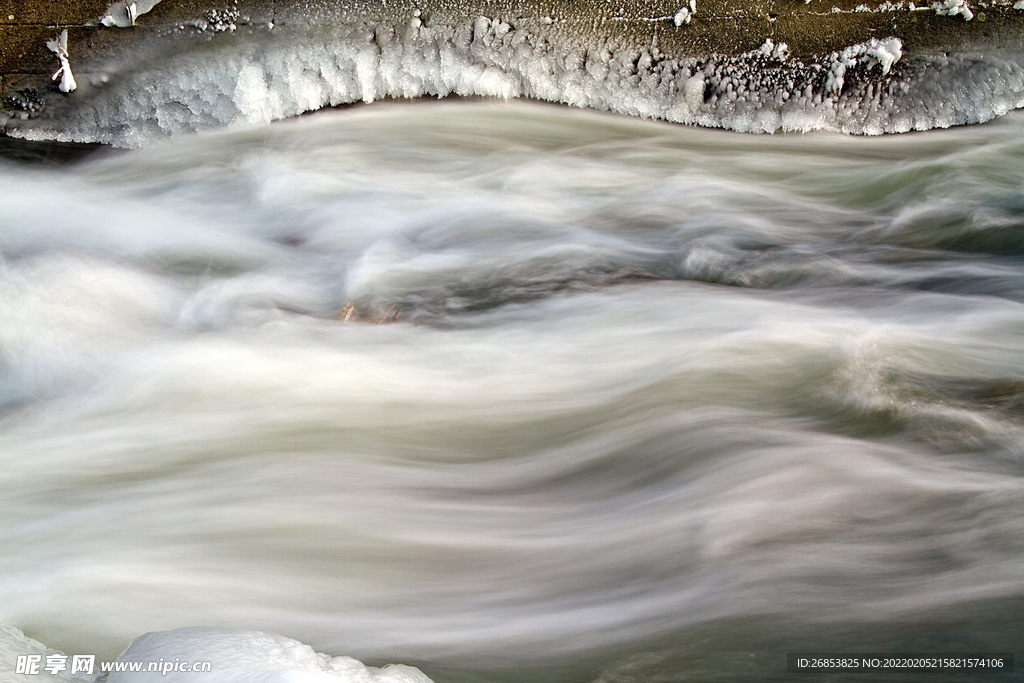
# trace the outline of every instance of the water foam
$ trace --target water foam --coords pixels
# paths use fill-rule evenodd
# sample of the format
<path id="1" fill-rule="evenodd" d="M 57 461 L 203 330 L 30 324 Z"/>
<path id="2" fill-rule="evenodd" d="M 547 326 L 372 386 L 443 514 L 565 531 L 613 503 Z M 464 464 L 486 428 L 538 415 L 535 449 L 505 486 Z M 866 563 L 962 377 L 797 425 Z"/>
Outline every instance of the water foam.
<path id="1" fill-rule="evenodd" d="M 370 663 L 408 661 L 445 680 L 594 680 L 608 657 L 625 666 L 666 641 L 684 662 L 651 663 L 604 680 L 764 680 L 781 641 L 825 648 L 840 629 L 860 651 L 882 651 L 907 634 L 938 632 L 943 643 L 919 650 L 987 651 L 1019 642 L 1024 487 L 1021 478 L 1024 275 L 1021 270 L 1024 111 L 987 126 L 881 139 L 826 135 L 745 136 L 529 103 L 444 102 L 334 110 L 275 126 L 187 138 L 61 170 L 0 169 L 0 348 L 8 403 L 0 414 L 0 617 L 54 648 L 112 659 L 138 634 L 187 626 L 230 626 L 291 636 L 321 652 L 344 653 Z M 958 636 L 966 615 L 990 627 L 981 646 Z M 399 320 L 374 325 L 394 303 Z M 348 322 L 340 314 L 347 301 L 360 309 Z"/>

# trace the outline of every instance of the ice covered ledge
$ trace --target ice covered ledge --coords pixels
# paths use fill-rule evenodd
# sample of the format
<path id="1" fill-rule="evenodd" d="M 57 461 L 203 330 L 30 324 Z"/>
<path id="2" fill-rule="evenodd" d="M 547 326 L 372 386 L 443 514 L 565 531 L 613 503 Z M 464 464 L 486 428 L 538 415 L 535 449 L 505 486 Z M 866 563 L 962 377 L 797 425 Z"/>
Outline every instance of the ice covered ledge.
<path id="1" fill-rule="evenodd" d="M 120 0 L 0 0 L 0 123 L 11 136 L 136 146 L 154 138 L 229 125 L 259 124 L 326 106 L 391 97 L 462 95 L 528 97 L 681 122 L 751 131 L 826 129 L 871 134 L 981 122 L 1024 104 L 1024 8 L 1013 0 L 885 0 L 698 0 L 694 1 L 537 0 L 164 0 L 117 7 Z M 62 65 L 46 44 L 68 27 L 68 54 L 78 89 L 64 94 L 50 76 Z"/>
<path id="2" fill-rule="evenodd" d="M 4 683 L 212 683 L 391 683 L 433 683 L 417 668 L 398 664 L 381 668 L 369 667 L 350 657 L 317 653 L 310 646 L 276 634 L 225 628 L 196 627 L 148 633 L 138 637 L 110 664 L 95 660 L 73 673 L 73 657 L 28 638 L 16 628 L 0 623 L 0 671 L 4 672 Z M 55 667 L 47 671 L 48 657 L 56 657 Z M 34 657 L 34 670 L 28 668 L 27 657 Z M 23 660 L 22 671 L 18 669 L 18 658 Z"/>

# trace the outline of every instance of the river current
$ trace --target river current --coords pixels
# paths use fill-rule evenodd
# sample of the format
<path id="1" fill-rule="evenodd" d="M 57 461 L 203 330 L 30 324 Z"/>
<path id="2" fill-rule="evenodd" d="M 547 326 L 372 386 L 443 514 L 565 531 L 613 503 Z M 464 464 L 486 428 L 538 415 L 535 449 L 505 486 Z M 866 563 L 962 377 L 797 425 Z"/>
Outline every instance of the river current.
<path id="1" fill-rule="evenodd" d="M 525 102 L 418 102 L 337 109 L 263 127 L 184 137 L 63 167 L 0 165 L 0 620 L 55 649 L 113 658 L 141 633 L 200 625 L 281 633 L 329 654 L 416 665 L 435 682 L 785 681 L 787 652 L 1013 652 L 1024 628 L 1024 114 L 973 127 L 873 138 L 820 134 L 741 135 Z M 1016 680 L 1010 674 L 970 674 L 955 680 Z"/>

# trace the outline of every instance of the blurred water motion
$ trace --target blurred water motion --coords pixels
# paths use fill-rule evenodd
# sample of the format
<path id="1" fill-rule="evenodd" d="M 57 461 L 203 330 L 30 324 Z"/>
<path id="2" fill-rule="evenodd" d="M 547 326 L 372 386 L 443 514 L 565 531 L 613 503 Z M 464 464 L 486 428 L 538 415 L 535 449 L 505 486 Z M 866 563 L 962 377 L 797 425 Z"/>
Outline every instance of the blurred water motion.
<path id="1" fill-rule="evenodd" d="M 1020 641 L 1024 588 L 1024 422 L 1024 115 L 977 127 L 871 139 L 821 135 L 744 136 L 525 103 L 440 103 L 355 107 L 252 130 L 192 137 L 63 169 L 0 167 L 0 539 L 0 619 L 55 648 L 113 656 L 142 632 L 196 625 L 234 626 L 280 633 L 336 654 L 417 664 L 435 680 L 669 681 L 784 680 L 786 651 L 1012 651 Z"/>

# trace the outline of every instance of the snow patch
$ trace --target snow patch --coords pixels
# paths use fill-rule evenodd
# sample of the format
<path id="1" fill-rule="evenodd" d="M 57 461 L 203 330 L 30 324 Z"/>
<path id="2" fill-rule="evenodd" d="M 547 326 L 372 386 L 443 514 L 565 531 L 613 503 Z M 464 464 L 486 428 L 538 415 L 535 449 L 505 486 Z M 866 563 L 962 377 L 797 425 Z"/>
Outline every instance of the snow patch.
<path id="1" fill-rule="evenodd" d="M 1019 0 L 1013 5 L 1013 9 L 1020 10 L 1024 10 L 1024 0 Z"/>
<path id="2" fill-rule="evenodd" d="M 298 641 L 274 634 L 236 629 L 196 627 L 144 634 L 135 639 L 117 658 L 117 662 L 211 662 L 211 672 L 206 674 L 177 671 L 110 672 L 105 683 L 196 683 L 200 681 L 215 681 L 219 683 L 374 683 L 432 683 L 431 679 L 417 668 L 403 665 L 390 665 L 379 668 L 366 666 L 354 658 L 316 653 L 313 648 Z M 97 661 L 91 675 L 83 673 L 70 674 L 67 668 L 49 673 L 45 668 L 48 655 L 64 660 L 64 654 L 27 637 L 18 629 L 0 623 L 0 666 L 4 667 L 3 683 L 87 683 L 103 678 Z M 33 674 L 17 674 L 14 665 L 19 655 L 40 655 L 40 672 Z"/>
<path id="3" fill-rule="evenodd" d="M 402 665 L 392 665 L 381 668 L 368 667 L 350 657 L 335 657 L 315 652 L 313 648 L 298 641 L 274 634 L 233 629 L 197 627 L 145 634 L 135 639 L 117 659 L 122 662 L 141 661 L 211 661 L 213 676 L 178 672 L 145 672 L 139 673 L 111 672 L 106 683 L 190 683 L 200 680 L 215 680 L 219 683 L 302 683 L 433 683 L 420 669 Z"/>
<path id="4" fill-rule="evenodd" d="M 943 1 L 933 3 L 931 7 L 938 15 L 951 16 L 962 15 L 966 22 L 973 19 L 974 15 L 964 0 L 941 0 Z"/>
<path id="5" fill-rule="evenodd" d="M 840 93 L 844 85 L 847 70 L 859 64 L 867 64 L 869 68 L 877 64 L 881 66 L 882 75 L 888 74 L 893 64 L 897 62 L 902 56 L 902 41 L 894 37 L 879 40 L 873 38 L 866 42 L 851 46 L 830 55 L 829 73 L 827 77 L 825 86 L 828 91 L 834 93 Z"/>
<path id="6" fill-rule="evenodd" d="M 3 667 L 3 683 L 83 683 L 84 678 L 80 678 L 80 674 L 73 677 L 66 671 L 58 671 L 51 673 L 45 669 L 48 656 L 63 656 L 61 652 L 47 647 L 41 643 L 25 636 L 23 632 L 13 627 L 0 623 L 0 667 Z M 22 674 L 16 673 L 16 667 L 17 657 L 26 655 L 33 655 L 41 657 L 39 673 L 34 674 Z"/>
<path id="7" fill-rule="evenodd" d="M 696 0 L 689 0 L 688 5 L 678 10 L 673 17 L 673 24 L 678 27 L 680 27 L 684 24 L 689 24 L 696 11 Z"/>
<path id="8" fill-rule="evenodd" d="M 109 6 L 104 15 L 100 17 L 99 23 L 108 27 L 120 27 L 125 28 L 135 26 L 137 17 L 150 12 L 161 0 L 117 0 Z"/>
<path id="9" fill-rule="evenodd" d="M 787 43 L 781 42 L 776 44 L 772 39 L 768 38 L 760 47 L 746 54 L 748 56 L 754 57 L 759 56 L 766 57 L 778 61 L 786 61 L 789 56 L 789 48 Z"/>

